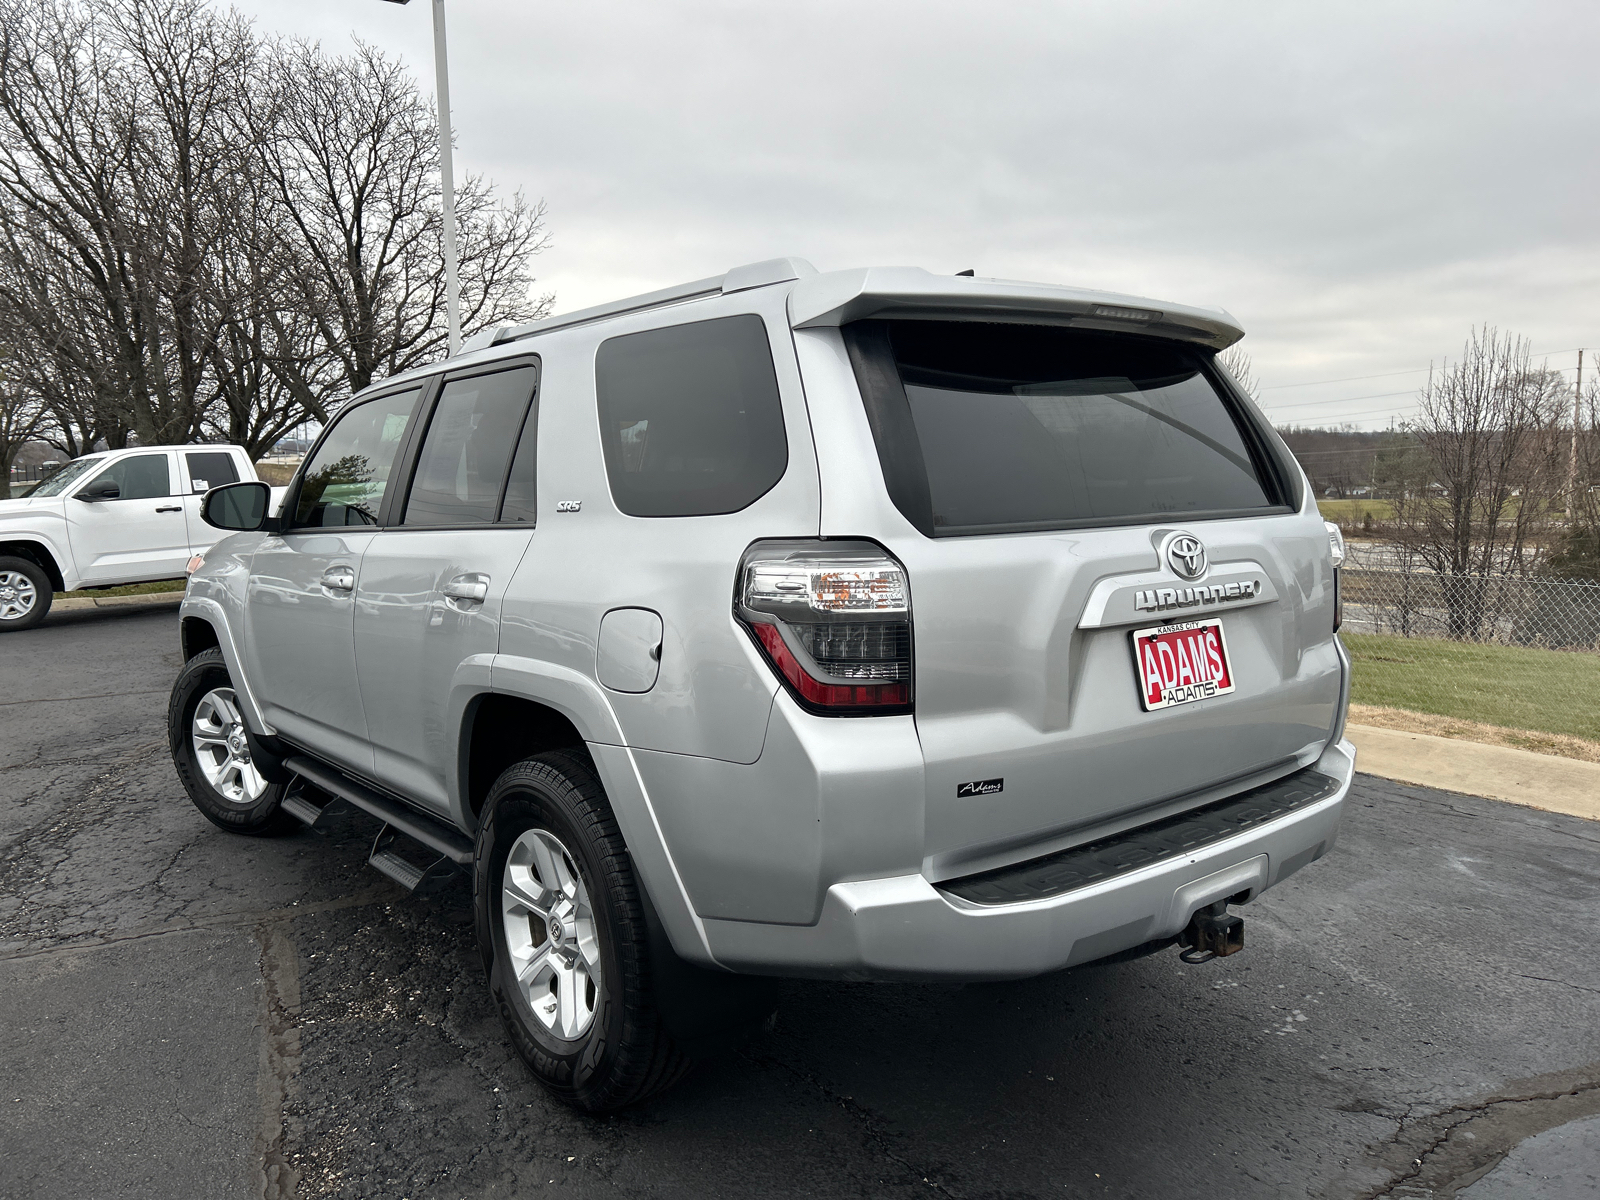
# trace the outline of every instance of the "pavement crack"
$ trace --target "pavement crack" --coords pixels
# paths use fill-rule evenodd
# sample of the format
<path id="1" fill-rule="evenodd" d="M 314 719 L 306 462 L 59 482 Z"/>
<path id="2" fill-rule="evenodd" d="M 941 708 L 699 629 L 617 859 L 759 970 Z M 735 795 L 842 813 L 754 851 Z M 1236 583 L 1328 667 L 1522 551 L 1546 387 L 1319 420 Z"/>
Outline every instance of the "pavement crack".
<path id="1" fill-rule="evenodd" d="M 290 1129 L 285 1109 L 299 1069 L 301 1054 L 299 1029 L 300 989 L 298 954 L 285 921 L 263 923 L 256 931 L 261 950 L 260 967 L 264 986 L 260 1019 L 261 1039 L 258 1085 L 260 1117 L 255 1144 L 255 1155 L 258 1166 L 258 1194 L 262 1200 L 293 1200 L 299 1181 L 299 1172 L 294 1168 L 287 1150 Z"/>
<path id="2" fill-rule="evenodd" d="M 1547 977 L 1517 973 L 1512 973 L 1515 977 L 1533 980 L 1560 984 L 1580 991 L 1595 994 L 1600 994 L 1600 988 L 1594 988 L 1571 983 L 1569 981 Z"/>

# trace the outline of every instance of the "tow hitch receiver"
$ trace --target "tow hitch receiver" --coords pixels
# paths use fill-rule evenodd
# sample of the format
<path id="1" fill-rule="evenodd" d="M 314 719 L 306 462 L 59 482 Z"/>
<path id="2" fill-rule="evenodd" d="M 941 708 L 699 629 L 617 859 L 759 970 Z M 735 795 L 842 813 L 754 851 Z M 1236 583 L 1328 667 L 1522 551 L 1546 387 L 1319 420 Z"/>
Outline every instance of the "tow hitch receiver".
<path id="1" fill-rule="evenodd" d="M 1184 948 L 1179 955 L 1184 963 L 1195 964 L 1207 962 L 1213 958 L 1231 955 L 1243 949 L 1243 918 L 1227 913 L 1227 901 L 1219 901 L 1196 911 L 1190 922 L 1180 936 L 1180 943 Z"/>

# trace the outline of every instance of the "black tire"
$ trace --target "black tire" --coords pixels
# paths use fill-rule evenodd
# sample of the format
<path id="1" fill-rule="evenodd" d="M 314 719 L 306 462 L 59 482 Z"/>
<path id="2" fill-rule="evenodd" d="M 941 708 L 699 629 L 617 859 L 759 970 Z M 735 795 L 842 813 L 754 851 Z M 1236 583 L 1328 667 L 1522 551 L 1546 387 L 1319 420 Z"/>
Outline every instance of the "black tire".
<path id="1" fill-rule="evenodd" d="M 287 785 L 262 779 L 265 788 L 253 796 L 242 789 L 237 799 L 223 793 L 212 781 L 195 743 L 196 714 L 203 701 L 211 700 L 214 712 L 220 693 L 232 693 L 232 682 L 220 650 L 214 646 L 186 662 L 173 686 L 168 713 L 169 743 L 176 771 L 191 801 L 207 819 L 228 832 L 249 836 L 272 836 L 292 832 L 302 825 L 279 807 Z"/>
<path id="2" fill-rule="evenodd" d="M 0 633 L 15 632 L 35 627 L 45 619 L 53 603 L 54 591 L 48 574 L 36 563 L 31 560 L 14 556 L 0 556 L 0 590 L 7 594 L 0 594 Z M 25 578 L 31 586 L 32 601 L 25 612 L 10 616 L 4 615 L 8 609 L 15 606 L 16 597 L 8 593 L 16 590 L 15 583 L 7 583 L 7 576 Z"/>
<path id="3" fill-rule="evenodd" d="M 661 1023 L 654 1001 L 649 929 L 639 887 L 613 813 L 590 764 L 578 754 L 558 750 L 512 764 L 496 781 L 486 802 L 475 854 L 474 891 L 477 933 L 492 996 L 514 1046 L 540 1082 L 558 1099 L 587 1112 L 608 1112 L 642 1101 L 677 1082 L 692 1063 Z M 553 837 L 584 887 L 598 949 L 599 983 L 590 994 L 588 1025 L 569 1038 L 538 1016 L 517 977 L 508 940 L 503 887 L 512 848 L 539 832 Z M 556 943 L 545 925 L 542 935 L 546 946 Z"/>

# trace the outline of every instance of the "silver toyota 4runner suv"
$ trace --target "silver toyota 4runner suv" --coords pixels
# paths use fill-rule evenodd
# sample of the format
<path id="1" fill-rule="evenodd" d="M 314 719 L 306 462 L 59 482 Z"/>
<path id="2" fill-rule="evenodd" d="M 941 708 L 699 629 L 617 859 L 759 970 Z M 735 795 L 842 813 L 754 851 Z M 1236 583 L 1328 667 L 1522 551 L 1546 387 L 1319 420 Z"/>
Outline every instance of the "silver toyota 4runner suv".
<path id="1" fill-rule="evenodd" d="M 771 976 L 973 980 L 1021 977 L 1178 944 L 1191 962 L 1240 948 L 1241 906 L 1331 848 L 1355 762 L 1343 732 L 1350 664 L 1338 640 L 1340 537 L 1322 521 L 1303 475 L 1269 424 L 1214 360 L 1242 332 L 1227 313 L 1064 287 L 876 268 L 825 273 L 784 258 L 631 300 L 480 336 L 457 357 L 369 388 L 331 420 L 272 517 L 265 485 L 245 481 L 208 492 L 205 519 L 230 531 L 192 575 L 180 615 L 185 664 L 169 705 L 171 747 L 183 786 L 209 820 L 243 835 L 297 828 L 342 801 L 382 819 L 371 863 L 409 888 L 458 866 L 472 873 L 478 940 L 494 1000 L 519 1053 L 556 1096 L 591 1111 L 633 1103 L 674 1081 L 707 1039 L 767 1015 Z"/>

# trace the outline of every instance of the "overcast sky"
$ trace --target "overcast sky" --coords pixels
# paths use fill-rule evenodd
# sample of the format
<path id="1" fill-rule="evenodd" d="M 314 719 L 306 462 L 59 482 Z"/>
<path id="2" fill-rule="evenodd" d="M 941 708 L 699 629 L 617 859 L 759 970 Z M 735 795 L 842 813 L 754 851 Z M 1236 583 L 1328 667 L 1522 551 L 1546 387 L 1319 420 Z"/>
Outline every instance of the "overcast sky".
<path id="1" fill-rule="evenodd" d="M 1484 321 L 1522 334 L 1571 379 L 1578 345 L 1600 346 L 1600 91 L 1595 64 L 1600 4 L 1527 0 L 1308 4 L 1281 0 L 1067 3 L 961 0 L 772 2 L 447 0 L 457 165 L 547 201 L 553 247 L 536 262 L 541 283 L 566 311 L 788 253 L 826 270 L 883 263 L 1068 283 L 1226 308 L 1239 318 L 1274 419 L 1378 427 L 1411 408 L 1429 362 L 1457 352 L 1470 326 Z M 341 51 L 358 35 L 410 62 L 432 93 L 430 0 L 239 0 L 264 31 L 303 33 Z"/>

